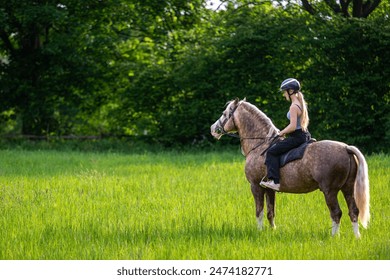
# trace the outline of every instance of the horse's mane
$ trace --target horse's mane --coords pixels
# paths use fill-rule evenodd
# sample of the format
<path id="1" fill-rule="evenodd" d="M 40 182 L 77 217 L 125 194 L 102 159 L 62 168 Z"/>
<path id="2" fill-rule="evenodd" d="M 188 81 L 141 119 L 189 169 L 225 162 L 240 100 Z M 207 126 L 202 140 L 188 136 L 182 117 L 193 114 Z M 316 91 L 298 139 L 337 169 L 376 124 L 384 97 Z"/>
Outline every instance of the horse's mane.
<path id="1" fill-rule="evenodd" d="M 256 121 L 260 122 L 263 125 L 261 126 L 271 127 L 275 129 L 277 129 L 269 117 L 258 108 L 254 105 L 244 100 L 240 102 L 242 107 L 243 105 L 247 111 L 254 116 Z"/>

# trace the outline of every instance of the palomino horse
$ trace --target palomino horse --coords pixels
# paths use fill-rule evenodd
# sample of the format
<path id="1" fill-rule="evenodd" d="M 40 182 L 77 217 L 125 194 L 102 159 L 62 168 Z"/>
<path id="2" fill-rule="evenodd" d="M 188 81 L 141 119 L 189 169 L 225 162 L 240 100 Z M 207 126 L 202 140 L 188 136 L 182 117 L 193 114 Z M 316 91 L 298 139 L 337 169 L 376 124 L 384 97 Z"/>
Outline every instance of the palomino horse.
<path id="1" fill-rule="evenodd" d="M 319 189 L 324 195 L 332 221 L 332 235 L 338 234 L 342 213 L 337 198 L 337 194 L 341 190 L 348 206 L 350 219 L 352 223 L 355 236 L 360 237 L 358 221 L 366 228 L 370 218 L 369 209 L 369 188 L 367 163 L 361 152 L 355 147 L 340 142 L 325 140 L 308 145 L 302 159 L 293 161 L 281 168 L 280 173 L 280 192 L 293 193 L 307 193 Z M 261 187 L 259 183 L 266 174 L 265 157 L 265 152 L 277 136 L 279 131 L 268 117 L 255 106 L 245 101 L 237 99 L 228 103 L 222 115 L 211 127 L 211 134 L 218 140 L 222 135 L 237 132 L 240 138 L 243 153 L 246 158 L 245 173 L 247 179 L 250 183 L 256 206 L 256 216 L 259 229 L 263 227 L 264 201 L 265 196 L 267 204 L 267 217 L 272 228 L 275 228 L 274 217 L 275 191 Z"/>

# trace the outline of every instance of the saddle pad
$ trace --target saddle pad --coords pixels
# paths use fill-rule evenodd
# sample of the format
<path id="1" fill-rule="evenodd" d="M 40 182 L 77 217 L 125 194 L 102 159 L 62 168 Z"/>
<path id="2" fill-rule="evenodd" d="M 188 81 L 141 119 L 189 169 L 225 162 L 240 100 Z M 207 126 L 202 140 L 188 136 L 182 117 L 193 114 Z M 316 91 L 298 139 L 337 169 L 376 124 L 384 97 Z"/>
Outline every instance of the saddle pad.
<path id="1" fill-rule="evenodd" d="M 282 155 L 280 158 L 280 167 L 282 167 L 288 163 L 295 160 L 300 159 L 303 157 L 306 147 L 311 143 L 316 141 L 314 140 L 313 142 L 311 138 L 311 141 L 306 142 Z"/>

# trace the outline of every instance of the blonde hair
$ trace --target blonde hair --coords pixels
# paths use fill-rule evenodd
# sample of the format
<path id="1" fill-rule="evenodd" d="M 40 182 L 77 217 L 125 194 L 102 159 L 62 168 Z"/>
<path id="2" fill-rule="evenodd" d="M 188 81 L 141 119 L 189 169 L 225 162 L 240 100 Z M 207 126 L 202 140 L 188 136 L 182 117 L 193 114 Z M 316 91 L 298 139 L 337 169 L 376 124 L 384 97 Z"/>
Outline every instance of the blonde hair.
<path id="1" fill-rule="evenodd" d="M 301 124 L 302 130 L 307 132 L 309 123 L 309 118 L 307 104 L 304 98 L 304 96 L 299 90 L 296 94 L 299 101 L 302 106 Z"/>

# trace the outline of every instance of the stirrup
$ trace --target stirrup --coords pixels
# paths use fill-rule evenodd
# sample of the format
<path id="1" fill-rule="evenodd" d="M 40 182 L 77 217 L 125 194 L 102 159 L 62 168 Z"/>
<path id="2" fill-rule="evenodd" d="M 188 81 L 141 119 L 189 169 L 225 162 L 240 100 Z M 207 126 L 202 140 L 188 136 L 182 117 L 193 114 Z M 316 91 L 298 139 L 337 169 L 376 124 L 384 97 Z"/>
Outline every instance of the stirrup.
<path id="1" fill-rule="evenodd" d="M 280 191 L 280 184 L 276 184 L 273 180 L 268 181 L 264 181 L 265 176 L 264 176 L 261 181 L 260 184 L 263 188 L 266 188 L 271 189 L 275 191 Z"/>
<path id="2" fill-rule="evenodd" d="M 266 188 L 268 188 L 264 185 L 263 184 L 267 182 L 268 182 L 269 178 L 268 180 L 267 175 L 265 175 L 261 180 L 259 184 L 261 187 Z"/>

